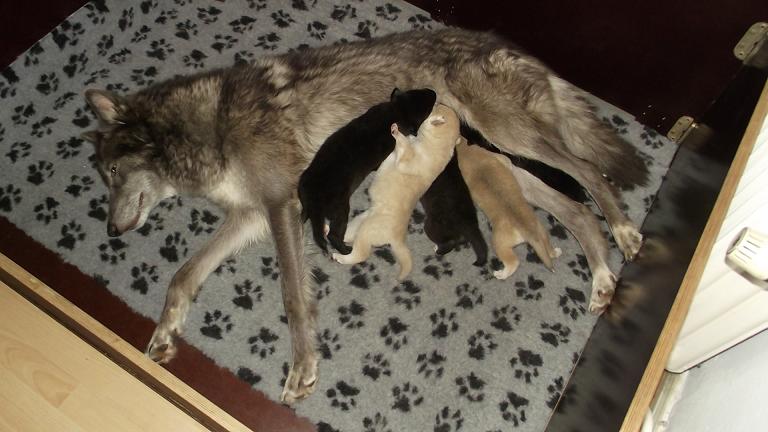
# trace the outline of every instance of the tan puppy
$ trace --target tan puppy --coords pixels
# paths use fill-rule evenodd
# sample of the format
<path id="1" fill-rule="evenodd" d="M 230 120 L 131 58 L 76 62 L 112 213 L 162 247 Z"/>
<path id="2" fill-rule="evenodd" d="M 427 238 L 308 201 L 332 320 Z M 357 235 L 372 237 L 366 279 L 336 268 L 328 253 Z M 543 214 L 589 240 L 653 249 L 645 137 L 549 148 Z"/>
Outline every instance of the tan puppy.
<path id="1" fill-rule="evenodd" d="M 553 248 L 546 232 L 523 195 L 519 185 L 511 171 L 512 164 L 506 156 L 494 153 L 476 145 L 468 145 L 465 140 L 457 146 L 459 167 L 469 188 L 472 198 L 492 223 L 492 245 L 498 257 L 504 264 L 504 268 L 493 273 L 496 278 L 505 279 L 516 271 L 519 261 L 513 249 L 518 244 L 527 241 L 533 248 L 546 267 L 552 270 L 552 258 L 559 256 L 561 252 L 559 248 Z"/>
<path id="2" fill-rule="evenodd" d="M 404 279 L 412 270 L 412 258 L 406 243 L 407 228 L 413 210 L 417 202 L 450 161 L 459 138 L 459 119 L 453 110 L 444 105 L 438 104 L 419 128 L 416 136 L 407 137 L 400 132 L 396 124 L 392 124 L 391 131 L 396 140 L 395 150 L 381 164 L 369 190 L 371 202 L 371 207 L 350 221 L 345 234 L 345 242 L 353 241 L 353 250 L 349 255 L 333 254 L 334 259 L 343 264 L 354 264 L 366 260 L 371 252 L 372 246 L 390 244 L 393 253 L 400 265 L 399 281 Z"/>

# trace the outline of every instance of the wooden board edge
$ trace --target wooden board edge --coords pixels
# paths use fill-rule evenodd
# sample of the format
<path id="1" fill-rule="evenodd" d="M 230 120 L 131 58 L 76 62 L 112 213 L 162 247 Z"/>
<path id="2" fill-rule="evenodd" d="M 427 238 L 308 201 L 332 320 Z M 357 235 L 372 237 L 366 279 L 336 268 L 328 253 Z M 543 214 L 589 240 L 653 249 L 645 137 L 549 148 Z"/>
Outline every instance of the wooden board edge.
<path id="1" fill-rule="evenodd" d="M 251 430 L 165 369 L 152 361 L 116 334 L 91 317 L 3 254 L 0 252 L 0 279 L 13 289 L 85 341 L 106 355 L 119 366 L 206 427 L 213 431 L 238 431 L 247 432 Z"/>
<path id="2" fill-rule="evenodd" d="M 662 376 L 670 355 L 689 309 L 711 251 L 726 215 L 762 126 L 768 114 L 768 82 L 766 82 L 738 148 L 725 180 L 697 246 L 654 350 L 636 391 L 621 428 L 620 432 L 635 432 L 639 431 Z"/>

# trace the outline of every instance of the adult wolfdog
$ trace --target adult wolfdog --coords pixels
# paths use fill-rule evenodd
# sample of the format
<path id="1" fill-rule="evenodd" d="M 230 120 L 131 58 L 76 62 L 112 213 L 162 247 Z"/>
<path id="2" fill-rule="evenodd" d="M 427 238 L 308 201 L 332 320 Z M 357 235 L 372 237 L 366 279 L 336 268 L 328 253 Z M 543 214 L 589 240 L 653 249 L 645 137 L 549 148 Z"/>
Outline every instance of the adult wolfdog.
<path id="1" fill-rule="evenodd" d="M 165 81 L 127 96 L 101 90 L 86 90 L 86 99 L 99 118 L 99 128 L 84 135 L 95 143 L 98 167 L 110 193 L 108 232 L 112 237 L 141 226 L 158 201 L 179 193 L 206 197 L 227 211 L 226 219 L 207 244 L 179 269 L 169 285 L 164 310 L 146 352 L 155 361 L 166 362 L 175 355 L 174 337 L 180 333 L 193 298 L 210 272 L 225 258 L 272 231 L 281 272 L 282 296 L 291 334 L 292 362 L 281 400 L 290 403 L 312 394 L 317 378 L 317 354 L 315 344 L 316 300 L 304 260 L 303 230 L 296 192 L 298 179 L 320 145 L 332 133 L 375 104 L 386 101 L 393 89 L 433 88 L 440 102 L 454 109 L 462 120 L 502 150 L 562 169 L 586 187 L 602 211 L 622 252 L 630 260 L 640 249 L 642 236 L 620 209 L 615 187 L 643 183 L 648 173 L 636 152 L 593 115 L 581 92 L 554 74 L 539 61 L 493 34 L 451 29 L 394 34 L 372 40 L 264 57 L 247 66 L 227 68 Z M 609 271 L 594 275 L 592 300 L 612 295 L 615 282 Z"/>

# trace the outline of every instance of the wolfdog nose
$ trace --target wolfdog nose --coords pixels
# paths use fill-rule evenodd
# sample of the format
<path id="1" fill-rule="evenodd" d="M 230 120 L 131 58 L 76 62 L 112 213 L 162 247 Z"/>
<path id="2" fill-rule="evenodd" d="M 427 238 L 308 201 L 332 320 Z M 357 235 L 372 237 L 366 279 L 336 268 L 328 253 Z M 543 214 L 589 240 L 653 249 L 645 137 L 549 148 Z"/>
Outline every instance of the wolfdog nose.
<path id="1" fill-rule="evenodd" d="M 108 236 L 112 237 L 116 237 L 122 235 L 114 224 L 110 223 L 107 228 L 107 232 Z"/>

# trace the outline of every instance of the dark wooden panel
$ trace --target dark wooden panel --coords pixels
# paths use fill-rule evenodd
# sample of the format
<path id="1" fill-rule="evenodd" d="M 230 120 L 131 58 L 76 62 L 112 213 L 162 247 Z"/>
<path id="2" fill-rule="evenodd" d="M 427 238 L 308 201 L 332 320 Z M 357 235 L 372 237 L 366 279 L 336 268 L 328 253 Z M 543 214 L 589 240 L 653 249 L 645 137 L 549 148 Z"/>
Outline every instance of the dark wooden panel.
<path id="1" fill-rule="evenodd" d="M 695 0 L 614 2 L 541 0 L 529 2 L 480 0 L 469 1 L 451 0 L 409 0 L 413 4 L 430 12 L 437 20 L 471 29 L 494 30 L 506 36 L 543 60 L 566 79 L 637 116 L 641 122 L 665 132 L 681 115 L 701 115 L 714 99 L 721 93 L 741 65 L 731 52 L 748 27 L 756 22 L 768 20 L 768 0 L 719 0 L 704 2 Z"/>

